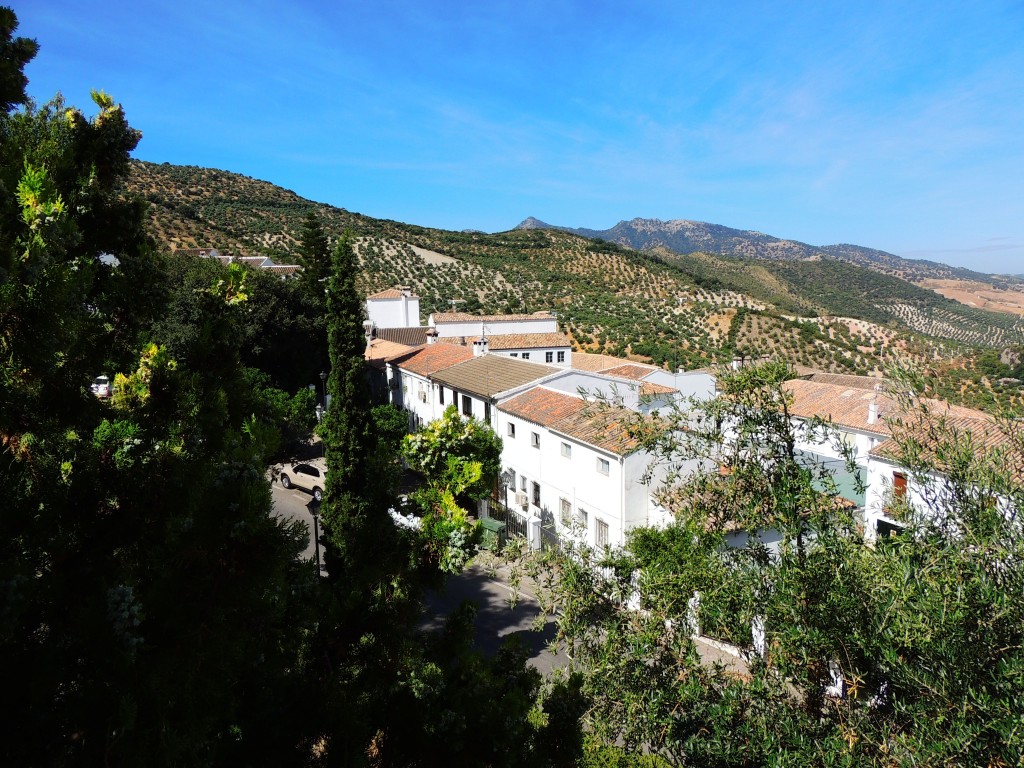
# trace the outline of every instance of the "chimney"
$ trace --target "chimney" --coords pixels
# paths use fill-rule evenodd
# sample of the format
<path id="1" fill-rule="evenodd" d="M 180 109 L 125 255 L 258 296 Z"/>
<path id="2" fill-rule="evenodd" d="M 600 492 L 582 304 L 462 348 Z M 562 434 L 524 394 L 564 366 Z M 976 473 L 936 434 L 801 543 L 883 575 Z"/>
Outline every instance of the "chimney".
<path id="1" fill-rule="evenodd" d="M 489 343 L 486 337 L 484 325 L 481 324 L 481 336 L 473 342 L 473 351 L 474 357 L 485 355 L 489 350 Z"/>
<path id="2" fill-rule="evenodd" d="M 438 333 L 435 328 L 429 328 L 426 332 L 426 342 L 428 345 L 437 343 Z"/>
<path id="3" fill-rule="evenodd" d="M 879 414 L 878 400 L 878 396 L 881 390 L 881 384 L 876 384 L 874 388 L 874 392 L 870 401 L 869 400 L 867 423 L 869 424 L 873 424 L 877 423 Z"/>

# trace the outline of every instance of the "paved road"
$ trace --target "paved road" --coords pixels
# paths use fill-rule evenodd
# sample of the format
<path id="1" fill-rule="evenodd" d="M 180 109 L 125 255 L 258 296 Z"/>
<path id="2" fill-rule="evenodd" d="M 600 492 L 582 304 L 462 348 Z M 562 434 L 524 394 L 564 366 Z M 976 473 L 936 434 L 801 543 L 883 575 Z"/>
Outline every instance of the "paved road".
<path id="1" fill-rule="evenodd" d="M 461 574 L 448 577 L 444 593 L 428 595 L 425 614 L 429 617 L 421 626 L 428 630 L 443 626 L 444 617 L 465 600 L 469 600 L 478 608 L 474 629 L 474 646 L 488 656 L 493 656 L 506 638 L 517 635 L 529 654 L 528 664 L 546 676 L 555 669 L 568 665 L 565 653 L 553 654 L 547 649 L 555 635 L 554 618 L 549 616 L 540 631 L 533 628 L 541 611 L 537 600 L 527 592 L 521 590 L 513 607 L 511 602 L 512 590 L 506 583 L 489 577 L 483 566 L 473 565 Z"/>
<path id="2" fill-rule="evenodd" d="M 315 554 L 313 535 L 313 520 L 308 508 L 312 495 L 296 489 L 285 489 L 276 481 L 271 484 L 274 514 L 282 518 L 302 521 L 308 528 L 308 543 L 302 555 L 305 559 L 312 560 Z"/>

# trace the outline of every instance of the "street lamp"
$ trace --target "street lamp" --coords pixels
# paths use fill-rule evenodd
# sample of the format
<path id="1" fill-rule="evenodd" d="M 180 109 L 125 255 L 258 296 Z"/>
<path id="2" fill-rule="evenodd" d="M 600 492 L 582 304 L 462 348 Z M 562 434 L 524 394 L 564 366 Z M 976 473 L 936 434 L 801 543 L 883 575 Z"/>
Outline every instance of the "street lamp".
<path id="1" fill-rule="evenodd" d="M 319 544 L 319 540 L 318 517 L 321 503 L 312 498 L 306 506 L 311 515 L 313 520 L 313 525 L 315 552 L 315 560 L 317 568 L 317 575 L 319 579 L 321 572 L 321 566 Z"/>
<path id="2" fill-rule="evenodd" d="M 324 408 L 328 407 L 327 406 L 326 391 L 326 380 L 328 376 L 326 372 L 320 372 L 319 376 L 322 383 L 323 403 Z"/>
<path id="3" fill-rule="evenodd" d="M 507 508 L 509 487 L 514 483 L 512 469 L 507 469 L 499 475 L 499 480 L 503 490 L 502 506 Z"/>

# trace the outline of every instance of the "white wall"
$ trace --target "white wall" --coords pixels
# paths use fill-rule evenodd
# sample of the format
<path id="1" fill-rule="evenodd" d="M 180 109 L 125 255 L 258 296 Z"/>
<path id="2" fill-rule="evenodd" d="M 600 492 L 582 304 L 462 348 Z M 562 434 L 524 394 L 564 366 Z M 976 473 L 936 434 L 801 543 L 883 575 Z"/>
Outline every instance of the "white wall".
<path id="1" fill-rule="evenodd" d="M 400 328 L 415 327 L 420 325 L 420 315 L 419 298 L 415 296 L 404 296 L 393 299 L 367 299 L 366 304 L 368 319 L 374 322 L 376 328 Z"/>
<path id="2" fill-rule="evenodd" d="M 541 347 L 541 348 L 489 350 L 491 354 L 524 359 L 530 362 L 550 365 L 565 368 L 571 368 L 571 347 Z M 563 358 L 562 363 L 558 361 L 558 353 L 562 353 Z M 551 362 L 547 360 L 547 353 L 551 353 Z M 530 355 L 524 358 L 524 353 Z"/>
<path id="3" fill-rule="evenodd" d="M 663 511 L 657 509 L 656 519 L 650 519 L 654 506 L 650 500 L 650 487 L 641 482 L 649 458 L 639 453 L 623 458 L 496 409 L 496 429 L 504 442 L 502 461 L 503 469 L 512 469 L 516 475 L 516 491 L 521 491 L 523 477 L 527 480 L 528 513 L 537 511 L 545 520 L 552 519 L 560 537 L 572 537 L 591 545 L 596 544 L 599 520 L 608 525 L 608 543 L 615 547 L 624 543 L 626 531 L 633 525 L 661 524 Z M 572 524 L 564 527 L 561 518 L 561 498 L 569 501 Z M 540 506 L 533 505 L 532 482 L 540 483 Z M 598 458 L 607 461 L 608 475 L 602 474 L 598 468 Z M 586 511 L 586 530 L 578 527 L 581 511 Z M 532 447 L 532 432 L 540 436 L 540 448 Z M 510 490 L 506 504 L 515 505 L 515 492 Z M 562 456 L 562 443 L 570 446 L 570 456 Z M 515 425 L 515 438 L 508 436 L 508 424 Z"/>
<path id="4" fill-rule="evenodd" d="M 478 319 L 464 321 L 435 323 L 433 314 L 428 321 L 429 326 L 435 327 L 440 337 L 461 336 L 480 336 L 483 329 L 484 335 L 496 335 L 534 333 L 551 333 L 558 332 L 557 319 L 550 317 L 543 317 L 517 320 L 482 321 Z"/>

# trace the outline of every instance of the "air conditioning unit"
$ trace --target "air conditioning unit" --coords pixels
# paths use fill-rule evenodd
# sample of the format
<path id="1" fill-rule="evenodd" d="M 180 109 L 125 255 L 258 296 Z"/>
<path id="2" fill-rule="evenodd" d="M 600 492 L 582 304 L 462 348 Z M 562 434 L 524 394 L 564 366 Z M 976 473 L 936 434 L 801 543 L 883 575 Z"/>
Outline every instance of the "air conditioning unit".
<path id="1" fill-rule="evenodd" d="M 528 498 L 526 493 L 522 492 L 517 492 L 515 498 L 515 504 L 525 509 L 528 504 Z"/>

